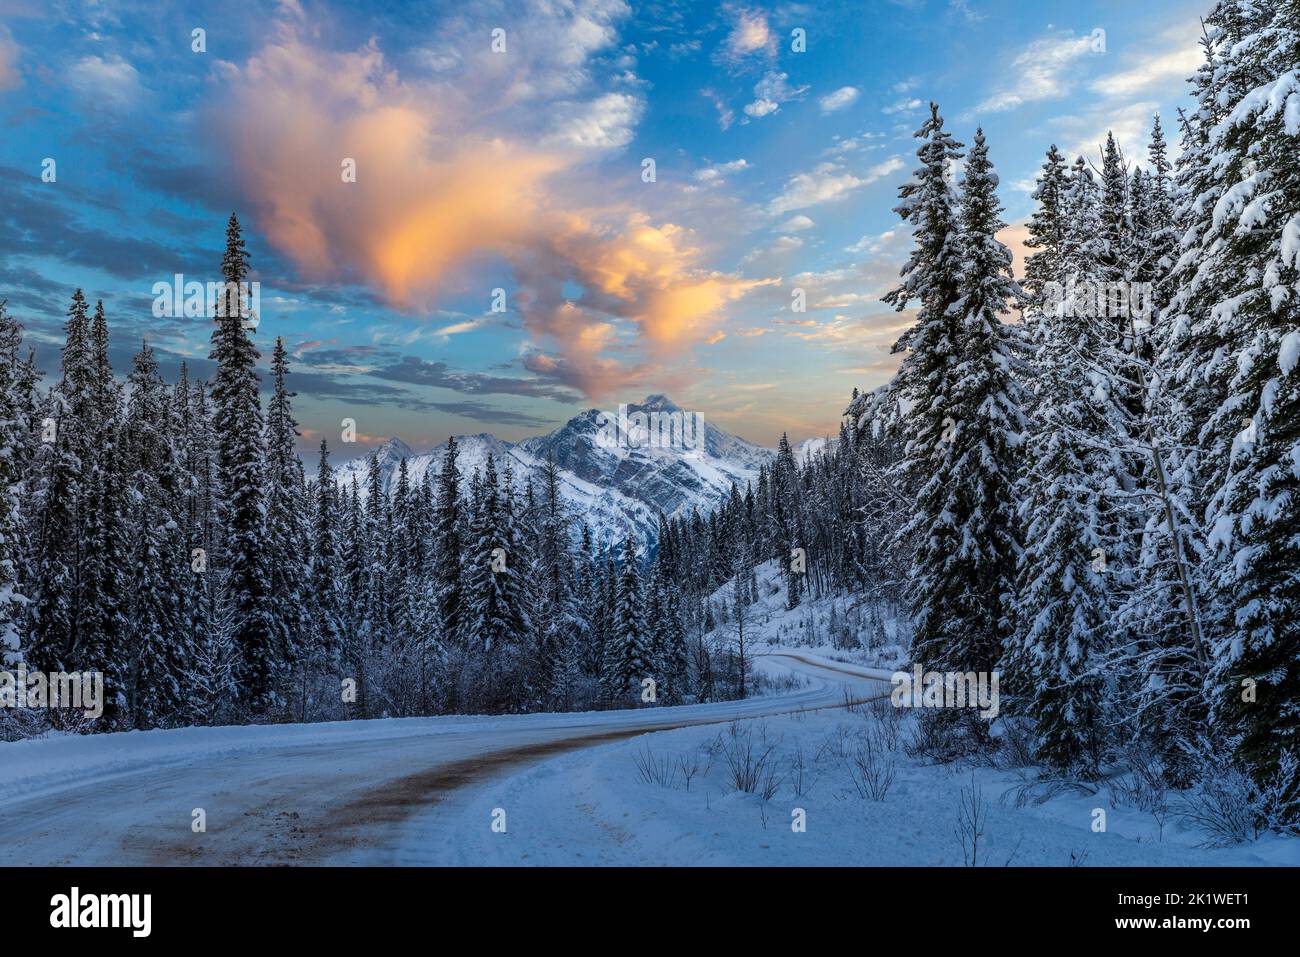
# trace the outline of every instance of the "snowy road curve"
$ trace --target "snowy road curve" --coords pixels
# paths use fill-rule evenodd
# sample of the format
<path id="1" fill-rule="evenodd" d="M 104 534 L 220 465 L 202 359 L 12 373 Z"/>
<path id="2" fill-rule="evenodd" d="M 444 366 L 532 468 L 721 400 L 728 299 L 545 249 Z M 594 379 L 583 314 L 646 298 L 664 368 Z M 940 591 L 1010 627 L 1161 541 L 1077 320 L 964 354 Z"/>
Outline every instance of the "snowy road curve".
<path id="1" fill-rule="evenodd" d="M 250 728 L 206 728 L 51 739 L 0 745 L 0 837 L 11 865 L 406 864 L 439 860 L 437 842 L 455 842 L 455 834 L 437 828 L 444 807 L 449 817 L 475 794 L 476 785 L 548 757 L 653 731 L 844 705 L 846 698 L 860 701 L 888 693 L 885 675 L 792 652 L 764 655 L 763 667 L 800 673 L 809 685 L 793 693 L 743 701 L 683 707 L 561 715 L 400 719 Z M 207 829 L 197 834 L 192 825 L 201 808 Z"/>

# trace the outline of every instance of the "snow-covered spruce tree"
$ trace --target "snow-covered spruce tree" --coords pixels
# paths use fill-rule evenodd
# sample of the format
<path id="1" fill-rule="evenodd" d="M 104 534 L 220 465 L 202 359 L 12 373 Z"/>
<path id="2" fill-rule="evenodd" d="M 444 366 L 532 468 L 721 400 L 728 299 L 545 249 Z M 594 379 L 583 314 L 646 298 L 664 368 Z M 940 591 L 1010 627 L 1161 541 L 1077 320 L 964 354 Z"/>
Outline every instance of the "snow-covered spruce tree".
<path id="1" fill-rule="evenodd" d="M 350 712 L 363 718 L 374 716 L 370 679 L 374 642 L 374 617 L 372 552 L 370 537 L 371 527 L 362 504 L 357 479 L 354 474 L 350 489 L 346 490 L 341 503 L 342 545 L 341 562 L 343 594 L 340 604 L 340 615 L 342 639 L 341 661 L 345 677 L 355 681 L 356 699 Z"/>
<path id="2" fill-rule="evenodd" d="M 1169 296 L 1168 280 L 1177 258 L 1178 232 L 1175 220 L 1173 189 L 1171 177 L 1172 166 L 1168 158 L 1168 150 L 1158 112 L 1154 117 L 1151 137 L 1148 148 L 1148 162 L 1150 169 L 1148 190 L 1150 235 L 1146 243 L 1145 258 L 1151 281 L 1155 284 L 1153 306 L 1158 313 L 1163 311 Z"/>
<path id="3" fill-rule="evenodd" d="M 1102 280 L 1120 282 L 1127 278 L 1127 266 L 1130 240 L 1128 235 L 1129 221 L 1128 170 L 1126 161 L 1113 133 L 1109 131 L 1102 154 L 1101 187 L 1101 203 L 1099 213 L 1099 263 Z M 1117 339 L 1127 335 L 1127 328 L 1117 326 L 1114 333 Z"/>
<path id="4" fill-rule="evenodd" d="M 1050 284 L 1062 285 L 1066 272 L 1063 265 L 1068 224 L 1067 197 L 1069 181 L 1063 156 L 1054 143 L 1047 151 L 1033 196 L 1038 203 L 1029 220 L 1029 236 L 1024 246 L 1035 251 L 1026 257 L 1024 267 L 1025 279 L 1022 285 L 1027 326 L 1031 337 L 1035 334 L 1035 325 L 1043 310 Z"/>
<path id="5" fill-rule="evenodd" d="M 1186 739 L 1204 732 L 1210 646 L 1229 615 L 1206 542 L 1208 502 L 1213 490 L 1208 476 L 1222 467 L 1226 450 L 1207 427 L 1227 396 L 1231 370 L 1226 359 L 1225 326 L 1215 306 L 1233 299 L 1229 275 L 1222 263 L 1223 244 L 1207 234 L 1224 189 L 1210 135 L 1252 82 L 1251 71 L 1233 51 L 1261 15 L 1233 0 L 1224 0 L 1206 18 L 1201 44 L 1204 60 L 1192 81 L 1196 107 L 1190 115 L 1182 114 L 1182 153 L 1176 166 L 1174 218 L 1179 235 L 1175 263 L 1161 291 L 1170 301 L 1151 334 L 1157 358 L 1148 390 L 1149 424 L 1170 439 L 1162 505 L 1166 521 L 1149 520 L 1143 544 L 1145 565 L 1156 572 L 1164 569 L 1157 559 L 1162 549 L 1170 556 L 1183 609 L 1181 628 L 1155 627 L 1146 630 L 1155 662 L 1143 669 L 1152 676 L 1154 698 L 1164 698 L 1158 711 L 1179 730 L 1173 737 Z M 1175 739 L 1165 749 L 1177 783 L 1189 783 L 1193 767 L 1177 758 L 1183 749 Z M 1154 580 L 1145 608 L 1174 604 Z"/>
<path id="6" fill-rule="evenodd" d="M 906 440 L 900 471 L 916 500 L 915 511 L 905 531 L 918 541 L 913 562 L 914 660 L 931 670 L 991 671 L 1001 659 L 1008 634 L 1014 570 L 1019 551 L 1012 489 L 1017 467 L 1016 450 L 1021 441 L 1021 402 L 1015 379 L 1017 336 L 1000 318 L 1018 289 L 1010 275 L 1010 251 L 993 237 L 1002 226 L 995 191 L 997 183 L 981 132 L 968 160 L 959 218 L 946 177 L 948 164 L 958 156 L 956 144 L 943 131 L 936 107 L 918 135 L 926 141 L 918 152 L 924 164 L 901 192 L 900 215 L 917 226 L 917 246 L 904 269 L 905 284 L 887 297 L 897 308 L 919 300 L 918 320 L 898 344 L 907 351 L 895 383 L 900 428 Z"/>
<path id="7" fill-rule="evenodd" d="M 23 462 L 21 455 L 21 437 L 32 427 L 25 416 L 20 371 L 21 326 L 7 313 L 6 302 L 0 300 L 0 667 L 9 667 L 22 661 L 24 648 L 23 629 L 23 610 L 27 602 L 19 578 L 21 539 L 21 507 Z"/>
<path id="8" fill-rule="evenodd" d="M 749 695 L 752 664 L 750 647 L 753 640 L 752 636 L 747 587 L 742 573 L 739 568 L 732 584 L 730 599 L 732 604 L 732 634 L 726 657 L 729 668 L 733 694 L 736 699 L 744 699 Z"/>
<path id="9" fill-rule="evenodd" d="M 391 642 L 391 620 L 390 581 L 386 573 L 388 548 L 391 543 L 391 504 L 386 493 L 377 452 L 372 451 L 367 461 L 367 488 L 363 519 L 365 526 L 365 559 L 368 593 L 371 606 L 369 617 L 372 649 L 377 651 L 388 647 Z"/>
<path id="10" fill-rule="evenodd" d="M 1122 513 L 1117 507 L 1129 419 L 1117 400 L 1115 383 L 1124 371 L 1111 329 L 1063 293 L 1072 278 L 1089 278 L 1095 271 L 1088 242 L 1096 220 L 1086 207 L 1091 197 L 1081 179 L 1068 188 L 1054 147 L 1045 164 L 1037 193 L 1041 207 L 1031 221 L 1031 247 L 1038 250 L 1026 260 L 1026 272 L 1040 289 L 1031 294 L 1032 372 L 1020 501 L 1025 546 L 1019 561 L 1015 609 L 1016 636 L 1007 653 L 1008 687 L 1037 724 L 1039 758 L 1059 770 L 1093 776 L 1099 772 L 1105 741 L 1106 684 L 1101 666 L 1116 598 L 1114 569 L 1124 552 Z M 1039 298 L 1049 282 L 1056 295 Z"/>
<path id="11" fill-rule="evenodd" d="M 263 443 L 263 423 L 256 366 L 258 354 L 248 334 L 242 314 L 248 307 L 239 291 L 249 274 L 248 255 L 239 223 L 232 212 L 226 231 L 226 247 L 221 266 L 224 287 L 212 337 L 211 359 L 217 366 L 211 389 L 220 482 L 221 567 L 225 570 L 236 620 L 235 635 L 240 651 L 240 682 L 242 703 L 251 715 L 266 714 L 276 703 L 275 690 L 283 665 L 277 658 L 271 604 L 271 585 L 265 546 L 265 451 Z"/>
<path id="12" fill-rule="evenodd" d="M 425 573 L 423 551 L 427 531 L 423 526 L 419 489 L 413 487 L 407 461 L 404 456 L 399 462 L 398 477 L 392 499 L 390 543 L 386 549 L 385 573 L 389 581 L 392 646 L 386 659 L 397 713 L 403 716 L 417 713 L 425 708 L 431 676 L 422 614 L 425 608 L 421 600 L 421 584 Z"/>
<path id="13" fill-rule="evenodd" d="M 1231 418 L 1216 429 L 1210 423 L 1222 415 L 1234 369 L 1228 355 L 1229 303 L 1236 299 L 1235 277 L 1224 263 L 1225 245 L 1213 232 L 1217 209 L 1230 183 L 1223 175 L 1211 133 L 1260 75 L 1236 51 L 1263 15 L 1253 5 L 1232 1 L 1219 3 L 1206 18 L 1201 44 L 1205 59 L 1192 81 L 1195 109 L 1182 117 L 1182 154 L 1177 163 L 1174 218 L 1180 235 L 1174 266 L 1160 292 L 1169 300 L 1150 335 L 1157 355 L 1148 388 L 1149 426 L 1153 429 L 1151 487 L 1161 491 L 1161 519 L 1149 518 L 1143 542 L 1146 571 L 1142 589 L 1150 593 L 1138 608 L 1148 612 L 1149 627 L 1140 632 L 1147 650 L 1141 669 L 1151 676 L 1138 719 L 1149 713 L 1172 780 L 1181 787 L 1191 783 L 1196 767 L 1185 755 L 1184 744 L 1207 733 L 1212 645 L 1231 630 L 1231 612 L 1218 572 L 1221 565 L 1207 545 L 1209 503 L 1215 487 L 1211 475 L 1223 473 L 1232 441 Z M 1167 436 L 1161 471 L 1154 468 L 1161 436 Z M 1176 605 L 1180 614 L 1174 619 L 1160 612 Z"/>
<path id="14" fill-rule="evenodd" d="M 593 544 L 590 527 L 584 523 L 581 531 L 579 560 L 580 574 L 579 592 L 580 598 L 580 613 L 585 623 L 584 640 L 581 656 L 583 675 L 592 687 L 596 698 L 601 697 L 600 691 L 609 618 L 605 601 L 605 562 L 600 550 Z"/>
<path id="15" fill-rule="evenodd" d="M 190 613 L 191 633 L 197 641 L 216 617 L 216 596 L 217 576 L 213 575 L 218 533 L 217 505 L 219 500 L 217 457 L 210 404 L 205 384 L 197 380 L 190 389 L 182 434 L 184 445 L 183 459 L 187 476 L 187 551 L 191 564 L 191 586 L 194 598 Z"/>
<path id="16" fill-rule="evenodd" d="M 1195 463 L 1196 449 L 1175 444 L 1176 393 L 1165 387 L 1168 354 L 1163 346 L 1172 331 L 1167 304 L 1177 243 L 1166 149 L 1157 115 L 1148 152 L 1151 173 L 1135 169 L 1129 185 L 1128 239 L 1123 262 L 1125 278 L 1132 283 L 1127 311 L 1119 316 L 1129 327 L 1123 346 L 1126 364 L 1117 364 L 1128 384 L 1130 454 L 1123 459 L 1130 477 L 1118 499 L 1129 555 L 1112 558 L 1110 578 L 1123 598 L 1113 617 L 1112 641 L 1105 667 L 1125 705 L 1116 724 L 1116 738 L 1140 743 L 1160 756 L 1166 780 L 1178 787 L 1190 783 L 1194 767 L 1184 746 L 1204 734 L 1207 715 L 1198 606 L 1204 591 L 1196 579 L 1193 557 L 1202 538 L 1197 518 L 1188 507 L 1190 486 L 1173 481 L 1180 459 Z"/>
<path id="17" fill-rule="evenodd" d="M 277 337 L 271 363 L 273 394 L 267 411 L 266 432 L 267 465 L 266 514 L 266 555 L 270 586 L 270 602 L 275 655 L 285 666 L 283 680 L 301 693 L 301 660 L 306 653 L 310 623 L 307 593 L 310 548 L 303 468 L 295 447 L 299 436 L 292 408 L 293 393 L 287 388 L 288 360 L 282 337 Z M 306 704 L 300 701 L 296 710 L 301 716 Z"/>
<path id="18" fill-rule="evenodd" d="M 462 558 L 460 473 L 457 464 L 458 448 L 454 437 L 449 437 L 438 479 L 436 509 L 433 532 L 435 540 L 432 586 L 436 626 L 440 645 L 444 654 L 454 647 L 465 645 L 464 624 L 464 599 Z"/>
<path id="19" fill-rule="evenodd" d="M 200 636 L 194 643 L 189 657 L 185 664 L 185 685 L 187 692 L 180 718 L 188 724 L 218 725 L 232 722 L 237 715 L 238 689 L 237 679 L 239 650 L 235 640 L 235 620 L 234 609 L 223 583 L 217 581 L 212 584 L 211 613 Z"/>
<path id="20" fill-rule="evenodd" d="M 85 425 L 93 439 L 83 450 L 81 477 L 85 498 L 81 508 L 80 527 L 85 538 L 83 586 L 82 590 L 84 610 L 79 626 L 87 648 L 108 648 L 120 643 L 121 637 L 128 633 L 129 587 L 127 583 L 130 543 L 126 470 L 128 454 L 122 446 L 121 397 L 109 359 L 109 332 L 102 302 L 97 302 L 90 328 L 88 348 L 89 367 L 87 390 L 90 400 L 82 413 L 89 418 Z M 121 673 L 105 678 L 123 684 Z"/>
<path id="21" fill-rule="evenodd" d="M 1009 614 L 1014 592 L 1014 567 L 1020 551 L 1015 519 L 1014 486 L 1023 436 L 1023 390 L 1018 376 L 1023 359 L 1018 331 L 1001 320 L 1020 291 L 1011 276 L 1011 252 L 994 237 L 1003 228 L 996 193 L 998 178 L 990 163 L 982 130 L 978 130 L 966 164 L 962 195 L 959 280 L 962 295 L 951 309 L 959 319 L 960 348 L 947 412 L 955 424 L 948 461 L 952 477 L 968 500 L 956 502 L 962 539 L 956 557 L 959 586 L 956 594 L 958 614 L 971 629 L 948 647 L 977 670 L 989 670 L 1000 658 L 1009 630 Z"/>
<path id="22" fill-rule="evenodd" d="M 607 699 L 625 706 L 640 701 L 641 680 L 650 676 L 651 667 L 644 617 L 643 597 L 635 538 L 629 533 L 624 540 L 616 580 L 610 636 L 605 645 L 604 684 Z"/>
<path id="23" fill-rule="evenodd" d="M 798 471 L 787 435 L 782 433 L 772 471 L 772 507 L 773 525 L 772 538 L 777 547 L 776 559 L 786 566 L 786 609 L 798 608 L 803 582 L 803 575 L 792 558 L 793 549 L 802 547 L 797 502 Z M 720 551 L 730 553 L 718 579 L 725 580 L 734 572 L 734 544 Z"/>
<path id="24" fill-rule="evenodd" d="M 340 521 L 339 492 L 329 458 L 327 440 L 321 440 L 314 494 L 308 593 L 310 597 L 310 639 L 301 650 L 298 664 L 300 689 L 300 720 L 306 720 L 311 689 L 317 677 L 324 674 L 339 674 L 343 645 L 341 613 Z"/>
<path id="25" fill-rule="evenodd" d="M 503 660 L 503 679 L 509 682 L 509 709 L 514 710 L 535 710 L 541 707 L 548 690 L 548 684 L 540 681 L 534 669 L 539 638 L 534 613 L 541 603 L 541 583 L 537 574 L 536 546 L 538 541 L 537 518 L 537 505 L 531 482 L 527 481 L 521 493 L 516 487 L 513 468 L 508 462 L 502 477 L 501 507 L 510 563 L 514 566 L 512 570 L 511 597 L 518 625 L 513 633 L 507 660 Z"/>
<path id="26" fill-rule="evenodd" d="M 686 632 L 682 619 L 677 587 L 663 562 L 658 562 L 653 576 L 648 618 L 652 634 L 651 647 L 659 703 L 667 705 L 683 704 L 690 692 L 688 654 Z"/>
<path id="27" fill-rule="evenodd" d="M 895 344 L 892 351 L 904 353 L 900 367 L 889 387 L 889 401 L 879 404 L 879 424 L 903 442 L 902 457 L 892 472 L 905 497 L 916 504 L 899 537 L 915 536 L 916 546 L 909 575 L 914 626 L 913 659 L 935 669 L 952 659 L 945 626 L 950 610 L 942 606 L 949 570 L 944 567 L 945 555 L 956 555 L 960 537 L 943 500 L 945 492 L 956 488 L 934 474 L 952 452 L 948 428 L 955 422 L 947 410 L 955 377 L 959 340 L 957 320 L 951 309 L 959 297 L 957 278 L 960 256 L 960 228 L 957 218 L 957 200 L 949 181 L 951 165 L 962 157 L 960 144 L 944 131 L 937 105 L 931 102 L 931 116 L 914 135 L 923 142 L 916 152 L 921 164 L 900 190 L 900 203 L 894 210 L 913 227 L 914 247 L 902 269 L 903 283 L 884 298 L 899 311 L 916 304 L 916 320 Z"/>
<path id="28" fill-rule="evenodd" d="M 182 551 L 181 529 L 173 512 L 179 496 L 179 468 L 175 457 L 168 392 L 159 374 L 153 351 L 145 342 L 135 356 L 128 380 L 129 392 L 122 453 L 126 458 L 130 507 L 129 514 L 130 539 L 127 619 L 130 668 L 127 683 L 127 710 L 134 728 L 148 728 L 166 724 L 179 713 L 183 704 L 185 671 L 193 651 L 185 641 L 187 633 L 180 618 L 179 598 L 188 558 Z"/>
<path id="29" fill-rule="evenodd" d="M 503 499 L 503 490 L 499 486 L 494 458 L 490 452 L 485 463 L 481 486 L 481 497 L 473 519 L 472 537 L 466 550 L 468 599 L 464 625 L 470 664 L 471 692 L 478 705 L 489 711 L 501 711 L 510 707 L 513 690 L 511 681 L 518 650 L 515 646 L 529 625 L 522 601 L 523 587 L 518 550 L 512 552 L 513 522 L 511 507 Z"/>
<path id="30" fill-rule="evenodd" d="M 1210 388 L 1216 404 L 1200 428 L 1201 472 L 1207 487 L 1206 524 L 1223 615 L 1214 637 L 1212 665 L 1217 716 L 1238 739 L 1238 752 L 1262 782 L 1275 774 L 1281 754 L 1300 748 L 1300 578 L 1300 339 L 1300 33 L 1300 3 L 1283 0 L 1275 4 L 1221 3 L 1209 18 L 1215 63 L 1210 81 L 1200 90 L 1203 145 L 1191 158 L 1190 186 L 1201 191 L 1191 199 L 1175 302 L 1183 332 L 1170 346 L 1180 353 L 1188 387 Z M 1291 794 L 1292 814 L 1300 818 L 1300 794 Z"/>
<path id="31" fill-rule="evenodd" d="M 28 565 L 35 590 L 28 608 L 27 629 L 32 666 L 47 672 L 66 670 L 98 670 L 106 672 L 106 700 L 115 704 L 123 689 L 119 681 L 108 686 L 110 672 L 115 679 L 124 672 L 125 655 L 120 645 L 109 648 L 84 642 L 80 626 L 86 606 L 83 527 L 85 495 L 82 467 L 88 449 L 86 411 L 90 403 L 84 396 L 91 383 L 86 300 L 80 289 L 75 290 L 68 314 L 60 384 L 50 392 L 39 412 L 41 441 L 34 466 L 36 477 L 30 506 L 32 535 Z"/>
<path id="32" fill-rule="evenodd" d="M 566 710 L 570 709 L 579 690 L 581 650 L 585 643 L 586 622 L 579 612 L 579 600 L 574 583 L 575 559 L 573 555 L 571 525 L 566 503 L 561 495 L 559 471 L 553 455 L 548 455 L 543 468 L 537 527 L 536 560 L 540 599 L 536 644 L 538 660 L 534 667 L 551 703 Z"/>
<path id="33" fill-rule="evenodd" d="M 208 613 L 206 553 L 199 529 L 199 484 L 196 478 L 195 424 L 193 394 L 198 385 L 191 382 L 187 363 L 182 360 L 177 381 L 170 393 L 170 416 L 177 470 L 177 496 L 173 511 L 178 527 L 180 550 L 187 564 L 182 570 L 181 591 L 178 597 L 178 621 L 186 642 L 196 647 Z M 182 692 L 188 696 L 192 692 L 188 688 Z"/>

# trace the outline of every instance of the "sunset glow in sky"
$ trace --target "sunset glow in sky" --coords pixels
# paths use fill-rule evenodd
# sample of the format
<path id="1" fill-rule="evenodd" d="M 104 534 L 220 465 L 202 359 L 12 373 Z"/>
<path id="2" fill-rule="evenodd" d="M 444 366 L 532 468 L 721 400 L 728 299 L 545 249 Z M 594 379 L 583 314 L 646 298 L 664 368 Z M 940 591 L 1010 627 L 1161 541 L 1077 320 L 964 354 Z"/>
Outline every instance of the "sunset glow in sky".
<path id="1" fill-rule="evenodd" d="M 888 350 L 909 319 L 880 302 L 905 256 L 909 237 L 890 208 L 914 161 L 912 134 L 933 98 L 963 143 L 983 124 L 1000 177 L 1009 245 L 1022 238 L 1035 171 L 1048 144 L 1094 157 L 1110 123 L 1129 157 L 1142 161 L 1153 111 L 1174 141 L 1205 0 L 1147 0 L 1143 3 L 980 0 L 752 4 L 557 0 L 401 4 L 225 1 L 186 3 L 0 0 L 0 296 L 27 329 L 48 372 L 56 367 L 64 311 L 75 285 L 106 302 L 118 373 L 147 336 L 171 381 L 182 358 L 200 378 L 209 375 L 207 323 L 151 315 L 154 282 L 216 277 L 228 214 L 237 211 L 249 241 L 264 314 L 256 339 L 266 365 L 274 335 L 289 345 L 304 450 L 351 416 L 368 445 L 395 433 L 420 450 L 454 433 L 489 431 L 509 440 L 548 430 L 588 407 L 610 409 L 656 391 L 757 443 L 833 433 L 850 390 L 880 385 L 897 364 Z M 807 312 L 791 312 L 793 288 L 806 290 Z M 45 159 L 56 160 L 56 182 L 41 181 Z M 496 288 L 505 290 L 505 312 L 491 311 Z M 355 161 L 355 183 L 340 175 L 344 160 Z"/>

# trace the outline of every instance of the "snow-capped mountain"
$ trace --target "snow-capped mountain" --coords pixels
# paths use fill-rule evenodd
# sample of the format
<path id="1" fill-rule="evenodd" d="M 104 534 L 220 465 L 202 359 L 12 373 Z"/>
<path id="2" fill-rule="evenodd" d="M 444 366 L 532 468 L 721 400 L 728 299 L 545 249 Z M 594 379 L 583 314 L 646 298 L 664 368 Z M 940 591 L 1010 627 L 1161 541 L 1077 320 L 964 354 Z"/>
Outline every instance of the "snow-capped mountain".
<path id="1" fill-rule="evenodd" d="M 627 405 L 625 415 L 635 426 L 637 414 L 667 416 L 679 414 L 686 423 L 681 440 L 663 446 L 646 442 L 644 433 L 622 431 L 620 413 L 588 409 L 553 432 L 512 443 L 486 433 L 456 437 L 459 448 L 458 466 L 465 479 L 482 468 L 490 451 L 501 474 L 508 465 L 514 472 L 516 485 L 520 487 L 531 477 L 536 485 L 548 455 L 553 455 L 559 470 L 561 490 L 579 520 L 590 525 L 595 542 L 602 544 L 617 540 L 630 528 L 644 544 L 654 540 L 660 511 L 671 517 L 698 508 L 702 514 L 717 506 L 734 483 L 741 488 L 756 478 L 760 465 L 773 459 L 775 452 L 728 433 L 697 417 L 698 432 L 689 426 L 689 414 L 662 395 L 650 395 L 641 403 Z M 418 455 L 396 437 L 376 450 L 385 490 L 391 491 L 401 459 L 406 458 L 411 484 L 421 483 L 427 469 L 440 470 L 447 443 Z M 365 495 L 369 455 L 343 463 L 336 472 L 339 481 L 351 482 L 354 477 Z"/>

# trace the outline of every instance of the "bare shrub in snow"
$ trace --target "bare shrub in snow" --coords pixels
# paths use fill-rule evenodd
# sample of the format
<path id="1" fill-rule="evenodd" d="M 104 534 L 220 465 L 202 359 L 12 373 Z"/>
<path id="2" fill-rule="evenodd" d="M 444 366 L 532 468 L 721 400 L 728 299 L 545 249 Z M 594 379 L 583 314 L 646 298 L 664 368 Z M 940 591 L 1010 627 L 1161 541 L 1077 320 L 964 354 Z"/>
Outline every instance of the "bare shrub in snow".
<path id="1" fill-rule="evenodd" d="M 796 797 L 802 797 L 810 791 L 815 783 L 815 779 L 805 755 L 802 746 L 797 744 L 791 754 L 788 778 Z"/>
<path id="2" fill-rule="evenodd" d="M 742 728 L 734 721 L 720 736 L 721 750 L 734 789 L 746 793 L 757 793 L 769 800 L 781 783 L 776 774 L 776 743 L 768 741 L 765 724 L 760 725 L 757 742 L 752 728 L 748 726 Z"/>
<path id="3" fill-rule="evenodd" d="M 701 768 L 701 758 L 699 752 L 689 752 L 678 755 L 677 770 L 685 790 L 690 791 L 693 778 L 698 774 Z"/>
<path id="4" fill-rule="evenodd" d="M 955 833 L 961 845 L 964 863 L 969 867 L 978 866 L 979 845 L 987 819 L 987 812 L 981 791 L 972 772 L 970 785 L 961 787 Z"/>
<path id="5" fill-rule="evenodd" d="M 912 757 L 923 757 L 936 763 L 950 763 L 968 754 L 971 748 L 958 721 L 954 721 L 952 713 L 936 710 L 923 710 L 916 716 L 907 750 Z"/>
<path id="6" fill-rule="evenodd" d="M 1262 787 L 1230 757 L 1232 748 L 1224 746 L 1216 747 L 1203 739 L 1193 748 L 1188 748 L 1197 769 L 1198 785 L 1179 795 L 1176 808 L 1185 821 L 1209 835 L 1203 846 L 1217 847 L 1233 845 L 1256 839 L 1268 830 L 1300 834 L 1291 804 L 1300 785 L 1300 761 L 1294 753 L 1284 752 L 1275 773 Z"/>
<path id="7" fill-rule="evenodd" d="M 641 749 L 633 752 L 632 757 L 639 776 L 643 783 L 651 784 L 667 788 L 672 786 L 673 775 L 671 762 L 667 755 L 662 756 L 655 754 L 647 743 L 643 745 Z"/>
<path id="8" fill-rule="evenodd" d="M 880 742 L 890 751 L 896 751 L 900 748 L 903 717 L 901 709 L 895 707 L 888 698 L 877 698 L 870 703 L 867 713 L 869 723 Z"/>
<path id="9" fill-rule="evenodd" d="M 837 724 L 835 730 L 824 738 L 814 758 L 814 763 L 819 765 L 824 761 L 834 760 L 841 763 L 846 757 L 849 751 L 851 735 L 848 727 L 842 724 Z"/>
<path id="10" fill-rule="evenodd" d="M 995 760 L 997 766 L 1004 769 L 1027 768 L 1035 765 L 1035 753 L 1036 744 L 1032 722 L 1021 718 L 1005 718 L 1002 723 Z"/>
<path id="11" fill-rule="evenodd" d="M 1152 815 L 1159 827 L 1161 839 L 1170 808 L 1168 776 L 1159 754 L 1150 746 L 1140 742 L 1134 742 L 1120 750 L 1118 758 L 1118 772 L 1109 783 L 1112 807 L 1127 805 Z"/>
<path id="12" fill-rule="evenodd" d="M 1021 808 L 1031 805 L 1040 805 L 1063 794 L 1072 794 L 1092 796 L 1098 792 L 1098 788 L 1095 784 L 1071 777 L 1052 774 L 1039 774 L 1031 769 L 1018 771 L 1019 783 L 1007 791 L 1002 800 L 1005 802 L 1009 796 L 1014 807 Z"/>
<path id="13" fill-rule="evenodd" d="M 860 797 L 880 802 L 885 799 L 897 773 L 897 763 L 894 753 L 883 746 L 878 735 L 869 731 L 859 736 L 859 741 L 850 758 L 849 769 L 854 786 Z"/>

